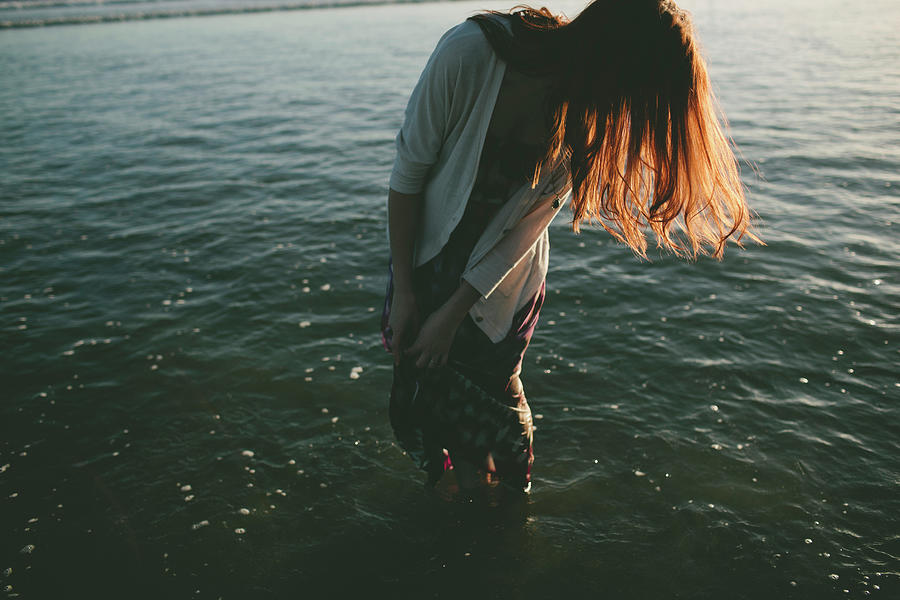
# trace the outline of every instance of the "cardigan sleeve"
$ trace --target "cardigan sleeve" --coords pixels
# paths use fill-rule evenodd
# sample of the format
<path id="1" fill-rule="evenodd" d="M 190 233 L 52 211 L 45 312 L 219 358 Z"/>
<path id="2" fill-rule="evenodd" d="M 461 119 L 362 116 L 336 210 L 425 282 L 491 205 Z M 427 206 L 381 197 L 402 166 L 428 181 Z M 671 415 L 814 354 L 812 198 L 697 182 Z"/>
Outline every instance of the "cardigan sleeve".
<path id="1" fill-rule="evenodd" d="M 531 249 L 547 229 L 571 193 L 571 182 L 567 165 L 558 166 L 541 186 L 532 200 L 525 202 L 524 213 L 512 213 L 504 220 L 492 222 L 476 245 L 476 249 L 461 277 L 470 284 L 487 300 L 500 286 L 510 290 L 511 283 L 503 281 L 519 268 L 519 263 L 530 254 Z M 513 195 L 503 210 L 510 206 L 521 205 L 522 200 Z M 485 252 L 478 252 L 478 247 L 484 243 Z M 524 184 L 523 189 L 527 189 L 528 184 Z"/>
<path id="2" fill-rule="evenodd" d="M 517 223 L 511 228 L 504 231 L 502 236 L 484 257 L 465 271 L 461 277 L 471 285 L 485 298 L 489 298 L 505 279 L 518 267 L 520 262 L 528 255 L 530 250 L 547 229 L 550 223 L 559 211 L 563 202 L 567 199 L 567 190 L 537 202 L 531 210 Z"/>
<path id="3" fill-rule="evenodd" d="M 399 193 L 414 194 L 422 192 L 431 167 L 437 162 L 448 129 L 453 90 L 460 70 L 460 57 L 456 45 L 447 42 L 455 28 L 449 31 L 441 38 L 426 65 L 410 97 L 402 126 L 396 137 L 396 156 L 390 179 L 390 187 Z"/>

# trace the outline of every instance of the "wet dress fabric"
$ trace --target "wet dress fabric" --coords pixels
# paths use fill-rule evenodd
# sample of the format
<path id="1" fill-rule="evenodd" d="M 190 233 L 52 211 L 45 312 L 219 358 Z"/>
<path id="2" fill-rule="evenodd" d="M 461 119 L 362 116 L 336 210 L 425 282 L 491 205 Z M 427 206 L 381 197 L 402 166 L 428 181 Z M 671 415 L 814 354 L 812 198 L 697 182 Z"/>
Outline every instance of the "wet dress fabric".
<path id="1" fill-rule="evenodd" d="M 523 356 L 536 327 L 545 292 L 544 284 L 515 314 L 512 325 L 503 339 L 494 344 L 468 314 L 457 330 L 446 367 L 420 369 L 407 357 L 395 368 L 390 403 L 390 420 L 399 444 L 428 476 L 427 485 L 434 485 L 455 460 L 464 460 L 483 469 L 489 454 L 493 462 L 495 476 L 512 487 L 527 490 L 530 486 L 533 457 L 533 432 L 532 417 L 520 378 Z M 472 250 L 487 225 L 496 212 L 529 177 L 540 148 L 494 138 L 489 134 L 485 142 L 477 178 L 463 217 L 440 252 L 413 272 L 413 287 L 422 320 L 446 302 L 458 288 Z M 394 283 L 390 277 L 382 319 L 382 331 L 385 348 L 391 348 L 391 332 L 388 326 Z"/>

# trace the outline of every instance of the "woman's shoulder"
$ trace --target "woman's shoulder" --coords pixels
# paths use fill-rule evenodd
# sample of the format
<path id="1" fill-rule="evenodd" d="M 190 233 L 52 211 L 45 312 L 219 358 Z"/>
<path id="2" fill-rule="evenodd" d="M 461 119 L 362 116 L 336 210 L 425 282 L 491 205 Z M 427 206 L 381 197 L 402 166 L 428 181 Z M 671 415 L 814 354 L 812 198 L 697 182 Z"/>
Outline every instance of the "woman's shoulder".
<path id="1" fill-rule="evenodd" d="M 478 23 L 469 19 L 449 29 L 442 37 L 438 43 L 436 49 L 444 58 L 453 60 L 457 59 L 464 63 L 471 64 L 477 64 L 493 55 L 493 48 Z"/>

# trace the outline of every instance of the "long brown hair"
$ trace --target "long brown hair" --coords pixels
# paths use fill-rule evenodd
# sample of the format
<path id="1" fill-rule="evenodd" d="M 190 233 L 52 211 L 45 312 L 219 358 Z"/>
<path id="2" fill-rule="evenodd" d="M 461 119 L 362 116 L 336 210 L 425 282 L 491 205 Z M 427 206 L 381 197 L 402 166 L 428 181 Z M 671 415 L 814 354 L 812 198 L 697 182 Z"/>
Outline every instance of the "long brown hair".
<path id="1" fill-rule="evenodd" d="M 725 119 L 719 108 L 687 14 L 669 0 L 595 0 L 570 22 L 544 8 L 517 7 L 506 13 L 488 12 L 473 16 L 500 57 L 518 71 L 554 79 L 554 94 L 548 102 L 547 115 L 551 131 L 546 154 L 535 167 L 535 182 L 542 167 L 568 159 L 572 185 L 573 230 L 578 231 L 582 222 L 597 220 L 606 230 L 646 258 L 646 227 L 654 232 L 659 247 L 693 257 L 707 252 L 720 259 L 728 238 L 740 245 L 743 235 L 760 242 L 751 229 L 750 217 L 731 142 L 723 130 Z M 511 20 L 512 34 L 497 19 L 497 14 Z"/>

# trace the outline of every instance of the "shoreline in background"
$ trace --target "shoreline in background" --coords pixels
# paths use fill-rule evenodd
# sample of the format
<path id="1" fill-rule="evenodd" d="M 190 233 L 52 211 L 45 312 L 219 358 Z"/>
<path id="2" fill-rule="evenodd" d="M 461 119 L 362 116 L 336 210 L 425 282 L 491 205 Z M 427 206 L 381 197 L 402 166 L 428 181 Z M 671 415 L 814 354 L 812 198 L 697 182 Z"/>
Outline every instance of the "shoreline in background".
<path id="1" fill-rule="evenodd" d="M 308 0 L 302 3 L 294 2 L 254 6 L 236 2 L 228 6 L 195 8 L 184 8 L 152 11 L 144 11 L 134 7 L 132 12 L 118 12 L 114 14 L 82 14 L 54 16 L 45 18 L 25 18 L 13 20 L 0 19 L 0 30 L 70 25 L 81 25 L 175 18 L 198 17 L 237 14 L 248 14 L 284 11 L 341 8 L 395 4 L 424 4 L 438 1 L 451 2 L 456 0 Z M 97 4 L 73 3 L 55 3 L 48 5 L 36 5 L 35 9 L 82 6 L 97 8 Z M 127 6 L 132 3 L 115 3 L 116 8 Z M 194 2 L 180 2 L 181 5 L 198 4 Z M 152 3 L 140 3 L 141 7 Z"/>

